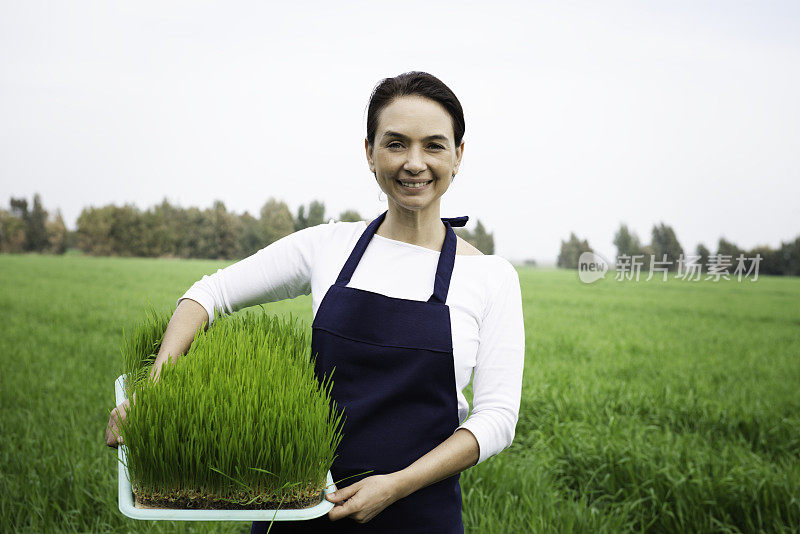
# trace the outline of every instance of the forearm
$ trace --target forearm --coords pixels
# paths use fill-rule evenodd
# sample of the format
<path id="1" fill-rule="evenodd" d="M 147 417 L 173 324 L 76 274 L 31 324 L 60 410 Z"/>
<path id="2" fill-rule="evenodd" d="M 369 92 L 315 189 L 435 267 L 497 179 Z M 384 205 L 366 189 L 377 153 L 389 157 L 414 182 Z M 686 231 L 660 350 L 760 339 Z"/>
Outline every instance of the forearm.
<path id="1" fill-rule="evenodd" d="M 208 313 L 202 305 L 191 299 L 185 297 L 179 304 L 172 316 L 166 330 L 157 356 L 150 374 L 151 381 L 158 382 L 163 364 L 169 359 L 173 364 L 179 357 L 187 352 L 198 330 L 204 324 L 208 324 L 209 318 Z"/>
<path id="2" fill-rule="evenodd" d="M 393 474 L 398 482 L 399 498 L 402 498 L 422 488 L 456 474 L 476 464 L 479 458 L 479 445 L 473 434 L 468 430 L 462 428 L 458 430 L 442 443 L 406 468 Z"/>

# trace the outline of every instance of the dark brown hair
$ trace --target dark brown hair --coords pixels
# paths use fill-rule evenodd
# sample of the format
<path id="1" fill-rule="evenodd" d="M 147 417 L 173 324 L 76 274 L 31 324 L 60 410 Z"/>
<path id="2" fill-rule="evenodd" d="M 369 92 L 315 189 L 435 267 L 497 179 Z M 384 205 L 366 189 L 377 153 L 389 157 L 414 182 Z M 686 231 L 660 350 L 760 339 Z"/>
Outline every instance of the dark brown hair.
<path id="1" fill-rule="evenodd" d="M 367 117 L 367 139 L 369 146 L 373 147 L 380 112 L 396 98 L 403 96 L 416 95 L 430 99 L 437 102 L 444 107 L 451 117 L 456 148 L 461 144 L 465 129 L 465 122 L 462 108 L 458 99 L 451 89 L 440 80 L 429 73 L 417 71 L 410 71 L 391 78 L 385 78 L 379 82 L 373 90 L 369 101 Z"/>

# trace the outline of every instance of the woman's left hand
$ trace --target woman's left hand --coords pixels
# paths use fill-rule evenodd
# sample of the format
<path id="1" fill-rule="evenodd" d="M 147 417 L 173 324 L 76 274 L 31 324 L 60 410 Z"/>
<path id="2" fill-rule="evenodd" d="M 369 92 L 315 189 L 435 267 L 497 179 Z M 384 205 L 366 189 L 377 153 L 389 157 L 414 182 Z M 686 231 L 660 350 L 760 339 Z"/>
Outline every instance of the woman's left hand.
<path id="1" fill-rule="evenodd" d="M 392 474 L 370 476 L 328 495 L 326 499 L 337 504 L 328 514 L 329 519 L 334 521 L 346 517 L 350 517 L 359 523 L 366 523 L 399 498 L 398 484 Z"/>

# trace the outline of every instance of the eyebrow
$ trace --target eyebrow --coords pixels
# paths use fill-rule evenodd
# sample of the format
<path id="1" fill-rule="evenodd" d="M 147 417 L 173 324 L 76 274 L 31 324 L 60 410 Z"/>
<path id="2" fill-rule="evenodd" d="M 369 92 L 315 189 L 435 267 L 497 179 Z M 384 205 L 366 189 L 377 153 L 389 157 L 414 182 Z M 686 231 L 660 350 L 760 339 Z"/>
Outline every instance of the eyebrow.
<path id="1" fill-rule="evenodd" d="M 382 137 L 384 138 L 389 137 L 393 138 L 408 139 L 408 137 L 400 133 L 392 131 L 386 131 Z M 426 141 L 431 140 L 439 140 L 447 142 L 449 140 L 446 136 L 439 134 L 428 136 L 422 139 Z"/>

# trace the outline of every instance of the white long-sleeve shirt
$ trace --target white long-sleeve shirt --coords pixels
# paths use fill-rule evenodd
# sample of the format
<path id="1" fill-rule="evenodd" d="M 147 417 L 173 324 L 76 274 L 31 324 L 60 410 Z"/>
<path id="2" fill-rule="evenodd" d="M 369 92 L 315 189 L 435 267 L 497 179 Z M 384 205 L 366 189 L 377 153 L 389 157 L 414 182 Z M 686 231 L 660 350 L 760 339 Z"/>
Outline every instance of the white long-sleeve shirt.
<path id="1" fill-rule="evenodd" d="M 512 443 L 519 412 L 525 343 L 520 284 L 516 270 L 506 259 L 495 255 L 456 255 L 447 301 L 450 313 L 459 426 L 472 432 L 480 447 L 479 463 L 508 447 Z M 275 242 L 244 259 L 199 280 L 179 299 L 189 298 L 203 305 L 213 323 L 215 310 L 225 315 L 248 306 L 311 294 L 314 317 L 329 287 L 333 284 L 357 241 L 367 226 L 366 222 L 331 222 L 298 231 Z M 439 252 L 419 246 L 386 238 L 375 233 L 347 286 L 398 298 L 426 301 L 432 294 Z M 473 376 L 473 407 L 471 415 L 463 391 Z"/>

